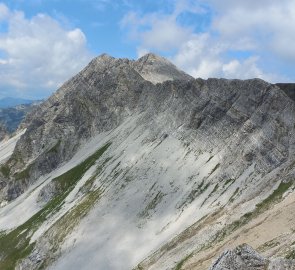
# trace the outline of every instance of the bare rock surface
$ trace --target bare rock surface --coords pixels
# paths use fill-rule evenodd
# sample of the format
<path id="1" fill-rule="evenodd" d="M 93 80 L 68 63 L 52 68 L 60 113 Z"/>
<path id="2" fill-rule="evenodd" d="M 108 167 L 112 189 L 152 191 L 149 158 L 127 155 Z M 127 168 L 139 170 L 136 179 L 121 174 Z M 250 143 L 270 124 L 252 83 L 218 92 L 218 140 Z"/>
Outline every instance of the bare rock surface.
<path id="1" fill-rule="evenodd" d="M 182 126 L 183 137 L 195 136 L 204 140 L 204 149 L 213 147 L 221 142 L 233 148 L 234 143 L 230 143 L 228 139 L 235 132 L 243 128 L 246 135 L 261 137 L 261 147 L 249 144 L 242 154 L 244 161 L 249 164 L 258 157 L 256 151 L 259 150 L 263 156 L 259 166 L 261 170 L 268 171 L 285 161 L 290 141 L 289 131 L 293 119 L 291 115 L 294 105 L 279 88 L 261 80 L 257 79 L 244 81 L 236 80 L 214 79 L 205 80 L 199 79 L 195 80 L 178 69 L 167 60 L 150 53 L 136 61 L 125 59 L 117 59 L 105 54 L 92 60 L 86 68 L 67 82 L 46 101 L 29 113 L 23 125 L 27 130 L 17 144 L 14 153 L 6 165 L 10 168 L 11 174 L 7 189 L 1 192 L 7 192 L 9 201 L 20 194 L 40 176 L 50 172 L 72 157 L 82 143 L 98 133 L 112 130 L 120 125 L 128 117 L 141 114 L 145 116 L 144 122 L 150 125 L 161 114 L 162 131 L 168 130 L 178 132 L 177 127 Z M 15 175 L 21 175 L 22 181 L 15 181 Z M 153 128 L 147 128 L 156 134 L 161 131 Z M 276 136 L 276 140 L 272 142 L 271 136 Z M 263 133 L 255 133 L 261 128 Z"/>
<path id="2" fill-rule="evenodd" d="M 208 270 L 295 270 L 295 260 L 277 259 L 272 259 L 270 260 L 266 259 L 253 249 L 253 248 L 246 244 L 242 244 L 244 245 L 239 246 L 232 250 L 228 250 L 222 253 L 220 256 L 213 264 Z"/>
<path id="3" fill-rule="evenodd" d="M 167 60 L 151 53 L 137 60 L 117 59 L 105 54 L 92 60 L 87 67 L 67 82 L 48 99 L 29 113 L 20 128 L 25 128 L 7 149 L 7 144 L 0 144 L 4 157 L 0 170 L 0 204 L 0 268 L 72 270 L 85 269 L 128 270 L 133 268 L 143 270 L 192 269 L 205 270 L 227 242 L 237 240 L 241 234 L 245 239 L 261 237 L 256 244 L 269 253 L 265 260 L 258 254 L 247 247 L 241 250 L 241 257 L 232 251 L 219 262 L 226 264 L 237 259 L 239 267 L 248 267 L 247 258 L 251 258 L 250 263 L 258 269 L 267 260 L 272 263 L 272 254 L 293 255 L 292 244 L 295 240 L 294 190 L 295 168 L 295 103 L 281 88 L 259 79 L 243 80 L 209 79 L 194 79 L 179 70 Z M 255 231 L 261 224 L 266 226 Z M 279 260 L 272 264 L 277 267 Z M 265 234 L 269 230 L 273 235 Z"/>

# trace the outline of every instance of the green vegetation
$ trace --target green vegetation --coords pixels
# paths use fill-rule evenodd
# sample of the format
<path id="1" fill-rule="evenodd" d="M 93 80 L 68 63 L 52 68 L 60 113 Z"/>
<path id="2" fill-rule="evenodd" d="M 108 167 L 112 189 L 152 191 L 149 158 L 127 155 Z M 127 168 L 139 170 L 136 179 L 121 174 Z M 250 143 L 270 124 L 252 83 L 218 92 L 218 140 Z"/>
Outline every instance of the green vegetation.
<path id="1" fill-rule="evenodd" d="M 125 178 L 125 182 L 127 182 L 127 183 L 132 181 L 134 179 L 130 176 L 126 176 Z"/>
<path id="2" fill-rule="evenodd" d="M 233 194 L 229 199 L 228 201 L 231 202 L 233 202 L 238 193 L 239 193 L 240 189 L 241 188 L 236 188 L 235 192 Z"/>
<path id="3" fill-rule="evenodd" d="M 61 142 L 59 139 L 56 144 L 48 150 L 47 151 L 46 153 L 57 153 L 58 151 L 59 145 L 60 147 Z"/>
<path id="4" fill-rule="evenodd" d="M 217 183 L 214 188 L 210 194 L 209 193 L 209 197 L 217 191 L 219 186 Z"/>
<path id="5" fill-rule="evenodd" d="M 232 179 L 230 178 L 228 179 L 224 182 L 223 187 L 228 186 L 226 185 L 231 185 L 235 180 L 236 179 Z"/>
<path id="6" fill-rule="evenodd" d="M 120 161 L 119 161 L 112 170 L 112 175 L 113 173 L 115 179 L 116 178 L 124 171 L 122 169 L 118 169 L 121 163 Z"/>
<path id="7" fill-rule="evenodd" d="M 193 253 L 192 253 L 188 255 L 180 261 L 179 261 L 174 269 L 175 270 L 181 270 L 182 268 L 182 267 L 187 260 L 191 257 L 192 257 Z"/>
<path id="8" fill-rule="evenodd" d="M 148 217 L 150 215 L 149 212 L 151 210 L 155 209 L 156 206 L 161 202 L 163 197 L 164 197 L 164 195 L 160 190 L 156 195 L 149 203 L 142 212 L 140 212 L 139 216 L 142 217 Z"/>
<path id="9" fill-rule="evenodd" d="M 6 163 L 6 164 L 13 165 L 14 165 L 18 163 L 24 164 L 24 162 L 21 155 L 19 151 L 15 150 L 17 151 L 14 151 L 9 159 Z"/>
<path id="10" fill-rule="evenodd" d="M 67 172 L 59 176 L 52 180 L 53 182 L 57 183 L 60 193 L 46 204 L 44 208 L 43 208 L 23 224 L 18 227 L 7 234 L 0 234 L 0 269 L 10 270 L 14 270 L 18 260 L 24 258 L 30 254 L 34 248 L 35 244 L 29 244 L 31 236 L 48 217 L 59 210 L 68 194 L 71 192 L 77 182 L 81 179 L 84 174 L 91 166 L 95 164 L 96 160 L 100 158 L 110 145 L 110 143 L 108 143 L 81 163 Z M 87 212 L 90 208 L 90 203 L 97 199 L 101 192 L 99 191 L 94 191 L 88 194 L 85 200 L 75 208 L 75 212 L 71 211 L 68 215 L 73 218 L 79 214 Z"/>
<path id="11" fill-rule="evenodd" d="M 256 206 L 257 211 L 260 213 L 264 211 L 269 209 L 271 205 L 278 202 L 282 200 L 282 197 L 285 192 L 293 185 L 293 181 L 291 181 L 286 183 L 282 182 L 281 182 L 277 189 L 267 198 Z"/>
<path id="12" fill-rule="evenodd" d="M 211 176 L 220 166 L 220 163 L 218 163 L 218 165 L 217 163 L 215 167 L 214 167 L 210 173 Z"/>
<path id="13" fill-rule="evenodd" d="M 259 252 L 264 252 L 270 249 L 279 245 L 281 243 L 276 240 L 278 239 L 273 239 L 269 241 L 264 243 L 264 244 L 258 247 L 257 250 Z"/>
<path id="14" fill-rule="evenodd" d="M 97 151 L 96 152 L 81 163 L 75 167 L 63 174 L 54 179 L 53 178 L 53 182 L 57 183 L 59 188 L 61 188 L 63 192 L 72 186 L 73 186 L 81 179 L 84 174 L 89 168 L 95 164 L 95 163 L 108 148 L 110 146 L 110 142 Z"/>
<path id="15" fill-rule="evenodd" d="M 222 188 L 223 190 L 220 195 L 219 197 L 221 197 L 226 191 L 227 193 L 227 191 L 231 185 L 235 182 L 236 179 L 227 179 L 224 183 Z M 234 193 L 234 197 L 236 194 L 237 193 Z M 235 191 L 238 192 L 238 190 Z M 230 197 L 233 198 L 233 196 Z"/>
<path id="16" fill-rule="evenodd" d="M 205 162 L 207 163 L 215 156 L 210 156 L 208 160 Z"/>
<path id="17" fill-rule="evenodd" d="M 200 195 L 205 191 L 207 190 L 210 185 L 210 183 L 208 183 L 204 186 L 205 181 L 203 179 L 202 182 L 196 187 L 198 188 L 193 189 L 189 194 L 185 201 L 177 208 L 179 208 L 183 207 L 185 204 L 189 204 L 193 201 Z"/>
<path id="18" fill-rule="evenodd" d="M 236 189 L 232 196 L 230 197 L 229 202 L 233 202 L 235 198 L 239 191 L 239 188 L 236 188 Z"/>
<path id="19" fill-rule="evenodd" d="M 32 167 L 31 163 L 30 165 L 29 165 L 22 171 L 15 173 L 14 176 L 16 180 L 24 180 L 29 178 L 30 176 L 30 171 Z"/>
<path id="20" fill-rule="evenodd" d="M 132 270 L 143 270 L 144 269 L 140 264 L 138 265 L 137 266 L 137 267 Z"/>
<path id="21" fill-rule="evenodd" d="M 2 165 L 0 168 L 0 170 L 4 177 L 9 177 L 10 173 L 10 169 L 9 166 L 5 165 Z"/>
<path id="22" fill-rule="evenodd" d="M 255 209 L 251 212 L 249 212 L 243 215 L 240 219 L 235 221 L 232 223 L 227 225 L 225 228 L 218 232 L 215 238 L 210 244 L 208 247 L 212 245 L 211 244 L 222 241 L 225 237 L 229 235 L 236 230 L 242 226 L 247 224 L 248 223 L 253 219 L 264 212 L 271 208 L 273 204 L 277 203 L 281 201 L 284 193 L 293 185 L 293 181 L 291 181 L 286 183 L 282 182 L 281 182 L 277 189 L 274 190 L 272 194 L 260 203 L 256 205 Z"/>
<path id="23" fill-rule="evenodd" d="M 288 253 L 287 254 L 285 257 L 287 259 L 295 260 L 295 250 L 294 249 L 292 250 Z"/>
<path id="24" fill-rule="evenodd" d="M 65 239 L 74 229 L 80 222 L 82 217 L 86 216 L 100 198 L 102 193 L 101 189 L 97 189 L 92 191 L 85 196 L 80 203 L 75 206 L 68 212 L 58 220 L 53 225 L 45 234 L 44 236 L 48 242 L 50 246 L 49 250 L 46 252 L 48 253 L 45 259 L 41 265 L 38 269 L 46 269 L 49 264 L 54 260 L 54 257 L 58 251 L 61 245 L 65 240 Z"/>
<path id="25" fill-rule="evenodd" d="M 219 185 L 217 184 L 216 184 L 213 189 L 210 193 L 205 199 L 202 203 L 201 206 L 202 207 L 206 202 L 218 189 Z"/>
<path id="26" fill-rule="evenodd" d="M 109 157 L 110 158 L 106 158 L 102 165 L 98 166 L 93 176 L 91 176 L 79 190 L 79 192 L 85 193 L 89 192 L 93 185 L 96 179 L 101 173 L 103 168 L 108 161 L 112 159 Z"/>
<path id="27" fill-rule="evenodd" d="M 93 176 L 91 176 L 79 190 L 79 192 L 85 193 L 89 192 L 93 185 L 98 175 L 96 172 Z"/>

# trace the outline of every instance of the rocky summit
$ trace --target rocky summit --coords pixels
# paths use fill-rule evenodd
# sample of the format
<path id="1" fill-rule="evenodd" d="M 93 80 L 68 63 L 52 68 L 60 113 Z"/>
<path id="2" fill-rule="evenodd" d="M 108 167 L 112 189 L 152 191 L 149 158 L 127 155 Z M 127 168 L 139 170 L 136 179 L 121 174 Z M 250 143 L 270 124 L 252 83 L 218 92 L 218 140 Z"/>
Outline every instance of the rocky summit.
<path id="1" fill-rule="evenodd" d="M 68 81 L 47 100 L 34 108 L 20 125 L 15 136 L 0 143 L 0 269 L 103 269 L 107 270 L 148 269 L 208 269 L 219 255 L 224 254 L 211 269 L 260 269 L 244 260 L 250 254 L 254 261 L 272 262 L 275 258 L 288 268 L 268 268 L 273 269 L 292 269 L 292 261 L 295 257 L 295 192 L 295 105 L 291 86 L 271 84 L 260 79 L 243 80 L 211 79 L 195 79 L 181 71 L 166 59 L 153 54 L 148 54 L 137 60 L 119 59 L 103 54 L 93 60 L 79 73 Z M 261 255 L 244 246 L 227 253 L 222 252 L 244 243 L 250 243 Z"/>

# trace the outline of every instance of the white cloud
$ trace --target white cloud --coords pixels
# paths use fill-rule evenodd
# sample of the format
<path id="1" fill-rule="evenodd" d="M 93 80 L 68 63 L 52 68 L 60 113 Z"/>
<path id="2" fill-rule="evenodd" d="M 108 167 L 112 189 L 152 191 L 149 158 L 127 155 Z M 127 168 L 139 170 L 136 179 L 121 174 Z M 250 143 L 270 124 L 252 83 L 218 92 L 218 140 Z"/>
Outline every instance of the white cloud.
<path id="1" fill-rule="evenodd" d="M 191 35 L 189 39 L 185 42 L 182 45 L 172 59 L 175 64 L 193 76 L 196 77 L 208 78 L 209 77 L 218 75 L 220 69 L 222 64 L 218 57 L 219 53 L 219 46 L 215 44 L 211 43 L 211 38 L 209 34 L 208 33 L 196 35 L 198 34 Z M 207 46 L 210 44 L 211 46 Z"/>
<path id="2" fill-rule="evenodd" d="M 278 57 L 295 61 L 295 46 L 291 45 L 295 38 L 295 2 L 287 0 L 275 1 L 270 0 L 254 1 L 255 0 L 246 1 L 236 0 L 238 1 L 228 0 L 222 1 L 222 6 L 219 1 L 215 0 L 210 2 L 217 11 L 217 15 L 213 22 L 213 29 L 218 31 L 222 37 L 234 42 L 242 37 L 252 40 L 252 44 L 255 44 L 255 49 L 258 51 L 268 51 L 275 54 Z"/>
<path id="3" fill-rule="evenodd" d="M 133 12 L 129 12 L 123 19 L 121 23 L 122 27 L 128 27 L 130 31 L 130 37 L 133 39 L 140 39 L 144 46 L 150 49 L 161 50 L 168 50 L 172 49 L 177 48 L 191 35 L 192 31 L 190 28 L 183 27 L 178 24 L 177 23 L 174 15 L 162 15 L 154 13 L 143 16 L 137 14 Z"/>
<path id="4" fill-rule="evenodd" d="M 239 78 L 243 79 L 257 77 L 270 81 L 287 80 L 277 69 L 277 74 L 273 74 L 275 69 L 268 69 L 267 65 L 260 65 L 271 59 L 266 59 L 269 55 L 273 56 L 272 65 L 277 65 L 295 61 L 295 46 L 291 46 L 295 38 L 295 2 L 286 0 L 279 1 L 269 0 L 251 0 L 247 1 L 241 0 L 201 0 L 197 1 L 183 0 L 175 0 L 174 10 L 169 13 L 161 11 L 143 15 L 132 12 L 126 15 L 122 22 L 122 26 L 129 29 L 130 37 L 139 42 L 138 53 L 141 57 L 144 52 L 151 51 L 170 55 L 170 59 L 178 66 L 193 76 L 206 78 L 213 77 Z M 206 32 L 196 31 L 200 22 L 197 17 L 198 15 L 202 16 L 209 9 L 207 20 L 210 16 Z M 185 16 L 188 12 L 196 15 L 196 23 L 188 26 L 180 23 L 180 18 Z M 205 3 L 206 9 L 203 7 Z"/>
<path id="5" fill-rule="evenodd" d="M 5 57 L 2 57 L 0 64 L 0 84 L 1 88 L 8 89 L 15 91 L 24 96 L 34 96 L 34 90 L 41 96 L 47 95 L 57 88 L 62 83 L 82 68 L 90 59 L 90 55 L 86 47 L 86 37 L 80 29 L 64 29 L 60 23 L 49 16 L 44 14 L 39 14 L 28 20 L 22 11 L 10 11 L 3 3 L 0 7 L 0 17 L 3 12 L 1 11 L 6 9 L 6 15 L 5 20 L 8 25 L 8 31 L 0 35 L 0 50 Z M 39 93 L 43 90 L 43 93 Z"/>
<path id="6" fill-rule="evenodd" d="M 6 19 L 9 15 L 9 10 L 5 4 L 1 3 L 0 4 L 0 22 Z"/>
<path id="7" fill-rule="evenodd" d="M 152 24 L 150 29 L 142 33 L 142 39 L 145 45 L 150 48 L 160 50 L 177 48 L 182 42 L 186 40 L 191 33 L 190 30 L 180 26 L 176 24 L 175 20 L 169 18 L 164 19 L 154 20 Z"/>
<path id="8" fill-rule="evenodd" d="M 256 78 L 262 78 L 266 79 L 270 75 L 264 74 L 257 66 L 258 57 L 250 57 L 243 61 L 240 61 L 236 59 L 230 61 L 222 66 L 222 70 L 225 77 L 229 78 L 233 78 L 237 77 L 241 79 Z"/>
<path id="9" fill-rule="evenodd" d="M 145 48 L 139 48 L 141 47 L 137 48 L 137 53 L 138 57 L 141 57 L 145 55 L 151 51 Z"/>
<path id="10" fill-rule="evenodd" d="M 177 16 L 183 13 L 188 11 L 191 13 L 198 14 L 205 13 L 206 11 L 197 1 L 193 0 L 176 0 L 175 2 L 175 6 L 173 14 L 175 16 Z"/>
<path id="11" fill-rule="evenodd" d="M 203 78 L 214 77 L 237 78 L 243 79 L 256 78 L 263 78 L 272 81 L 274 76 L 265 73 L 259 68 L 257 63 L 259 59 L 258 57 L 249 57 L 242 61 L 237 59 L 232 59 L 228 61 L 222 58 L 222 54 L 229 49 L 231 45 L 226 43 L 221 42 L 212 38 L 210 34 L 206 33 L 205 34 L 193 35 L 191 37 L 187 42 L 183 44 L 172 59 L 175 64 L 193 76 Z"/>

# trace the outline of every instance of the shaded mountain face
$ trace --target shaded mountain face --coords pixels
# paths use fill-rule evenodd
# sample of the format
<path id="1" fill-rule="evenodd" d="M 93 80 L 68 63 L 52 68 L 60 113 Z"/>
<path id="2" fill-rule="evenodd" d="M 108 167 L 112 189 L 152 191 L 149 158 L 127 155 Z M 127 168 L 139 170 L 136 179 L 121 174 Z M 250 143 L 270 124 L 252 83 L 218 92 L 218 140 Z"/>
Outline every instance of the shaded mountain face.
<path id="1" fill-rule="evenodd" d="M 295 240 L 295 235 L 292 227 L 295 222 L 294 210 L 295 142 L 295 103 L 281 88 L 259 79 L 246 80 L 194 79 L 179 70 L 165 59 L 150 53 L 136 61 L 102 55 L 92 60 L 86 68 L 67 82 L 47 100 L 28 114 L 21 127 L 26 127 L 24 134 L 0 146 L 5 156 L 0 162 L 0 201 L 3 207 L 0 211 L 0 230 L 4 231 L 0 238 L 0 267 L 21 269 L 147 269 L 208 269 L 212 261 L 228 243 L 238 245 L 247 238 L 253 240 L 255 247 L 264 247 L 264 253 L 274 248 L 269 255 L 293 256 L 290 247 Z M 269 226 L 275 227 L 271 234 L 261 234 Z M 276 245 L 267 244 L 275 238 Z M 280 227 L 275 225 L 279 215 Z"/>
<path id="2" fill-rule="evenodd" d="M 295 101 L 295 84 L 293 83 L 277 83 L 276 85 L 284 91 L 291 99 Z"/>

